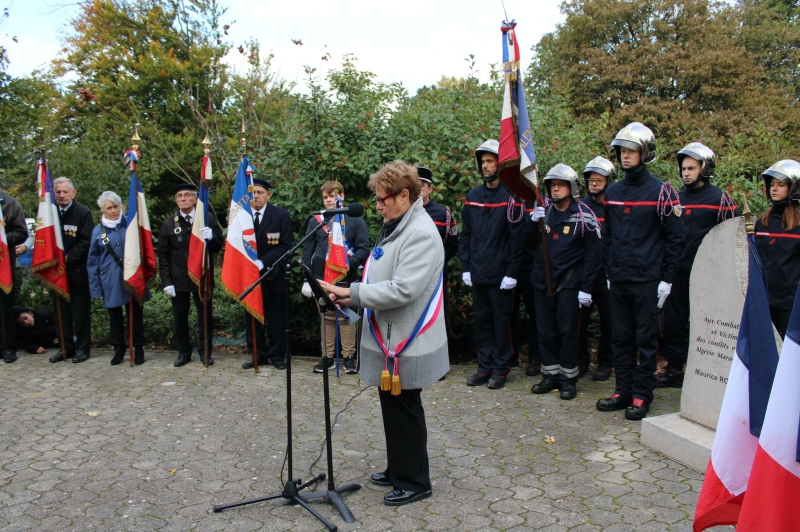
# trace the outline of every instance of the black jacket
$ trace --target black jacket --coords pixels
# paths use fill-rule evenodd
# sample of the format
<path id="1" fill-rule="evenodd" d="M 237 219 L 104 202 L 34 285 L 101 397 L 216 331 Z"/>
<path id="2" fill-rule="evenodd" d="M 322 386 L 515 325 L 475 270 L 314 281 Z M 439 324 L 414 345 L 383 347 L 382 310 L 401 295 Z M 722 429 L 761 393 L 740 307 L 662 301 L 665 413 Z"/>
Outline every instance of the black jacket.
<path id="1" fill-rule="evenodd" d="M 23 211 L 21 205 L 15 198 L 0 191 L 0 206 L 2 209 L 4 220 L 7 243 L 9 250 L 9 258 L 12 265 L 12 271 L 16 264 L 16 246 L 24 243 L 28 236 L 28 230 Z"/>
<path id="2" fill-rule="evenodd" d="M 350 217 L 345 215 L 345 238 L 353 248 L 353 255 L 349 257 L 349 271 L 343 282 L 347 285 L 358 277 L 358 271 L 364 264 L 369 254 L 369 233 L 363 217 Z M 313 237 L 304 244 L 303 255 L 303 263 L 311 269 L 317 279 L 324 279 L 325 262 L 328 248 L 328 232 L 323 228 L 319 228 Z M 317 225 L 317 221 L 312 219 L 309 223 L 306 234 L 310 233 Z"/>
<path id="3" fill-rule="evenodd" d="M 591 294 L 595 279 L 602 265 L 602 247 L 600 231 L 597 220 L 590 209 L 579 206 L 577 201 L 573 200 L 564 212 L 557 211 L 554 206 L 547 207 L 546 226 L 547 242 L 553 290 L 564 289 L 578 290 Z M 526 248 L 535 246 L 534 267 L 531 273 L 531 282 L 537 289 L 546 290 L 545 266 L 538 220 L 534 222 L 527 216 L 526 233 Z"/>
<path id="4" fill-rule="evenodd" d="M 602 202 L 598 202 L 591 196 L 587 196 L 580 201 L 591 209 L 600 228 L 601 233 L 601 237 L 605 235 L 606 230 L 605 221 L 605 208 Z M 596 284 L 600 283 L 607 284 L 607 277 L 605 268 L 602 263 L 595 279 Z M 601 243 L 601 258 L 602 256 L 602 241 Z"/>
<path id="5" fill-rule="evenodd" d="M 684 257 L 680 263 L 679 272 L 683 274 L 689 274 L 699 247 L 707 233 L 718 224 L 736 215 L 736 205 L 727 193 L 709 183 L 705 183 L 703 186 L 690 188 L 683 187 L 679 193 L 679 197 L 682 209 L 682 216 L 686 249 Z"/>
<path id="6" fill-rule="evenodd" d="M 474 188 L 467 194 L 462 213 L 462 230 L 458 252 L 463 272 L 470 272 L 472 284 L 500 284 L 504 277 L 518 279 L 523 256 L 522 249 L 524 242 L 524 204 L 517 203 L 509 217 L 510 194 L 501 186 L 491 189 L 484 184 Z"/>
<path id="7" fill-rule="evenodd" d="M 59 218 L 66 257 L 66 264 L 69 288 L 71 294 L 89 294 L 89 281 L 87 269 L 88 252 L 91 242 L 91 237 L 94 226 L 93 220 L 89 209 L 83 205 L 73 200 L 66 212 L 62 215 L 60 206 L 58 206 Z"/>
<path id="8" fill-rule="evenodd" d="M 291 248 L 293 237 L 291 219 L 288 211 L 272 204 L 268 203 L 265 209 L 264 214 L 256 234 L 256 242 L 259 258 L 262 262 L 265 269 L 269 267 Z M 277 271 L 271 280 L 262 281 L 262 294 L 266 296 L 286 293 L 289 286 L 283 271 Z"/>
<path id="9" fill-rule="evenodd" d="M 780 227 L 785 206 L 778 205 L 773 208 L 767 227 L 758 219 L 755 224 L 755 242 L 766 274 L 769 293 L 769 306 L 781 310 L 788 310 L 792 309 L 800 278 L 800 225 L 789 232 Z"/>
<path id="10" fill-rule="evenodd" d="M 174 286 L 176 292 L 196 292 L 199 287 L 189 278 L 187 265 L 189 253 L 189 247 L 192 225 L 187 222 L 184 215 L 179 211 L 163 222 L 159 232 L 158 243 L 158 253 L 159 270 L 163 287 Z M 212 230 L 212 239 L 208 242 L 207 246 L 211 253 L 218 253 L 222 248 L 223 242 L 222 233 L 214 214 L 208 213 L 208 225 Z M 213 256 L 210 265 L 212 269 L 211 281 L 213 286 Z"/>
<path id="11" fill-rule="evenodd" d="M 685 242 L 682 224 L 680 220 L 681 210 L 679 200 L 672 186 L 659 180 L 650 174 L 645 166 L 641 166 L 632 172 L 626 172 L 625 178 L 609 186 L 604 197 L 605 231 L 602 236 L 606 272 L 609 282 L 643 282 L 662 281 L 672 284 L 685 251 Z"/>
<path id="12" fill-rule="evenodd" d="M 14 307 L 15 315 L 19 312 L 32 312 L 34 316 L 34 325 L 31 327 L 23 327 L 16 323 L 15 347 L 24 349 L 30 353 L 37 353 L 39 346 L 47 349 L 58 347 L 58 331 L 53 311 L 49 309 L 43 309 L 36 311 L 23 307 Z"/>
<path id="13" fill-rule="evenodd" d="M 434 222 L 442 240 L 445 253 L 445 264 L 455 256 L 457 255 L 459 247 L 457 232 L 457 223 L 448 209 L 431 200 L 423 206 L 425 210 Z"/>

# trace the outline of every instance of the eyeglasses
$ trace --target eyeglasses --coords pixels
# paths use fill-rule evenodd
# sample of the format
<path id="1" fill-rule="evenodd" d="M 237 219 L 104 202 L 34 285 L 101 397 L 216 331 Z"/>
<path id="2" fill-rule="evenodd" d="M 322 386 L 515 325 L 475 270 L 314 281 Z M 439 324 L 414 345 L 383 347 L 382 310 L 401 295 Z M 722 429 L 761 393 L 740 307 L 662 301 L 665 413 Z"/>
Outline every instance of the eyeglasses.
<path id="1" fill-rule="evenodd" d="M 195 193 L 191 192 L 187 192 L 189 193 L 179 193 L 174 196 L 178 199 L 188 198 L 191 198 L 195 196 Z"/>
<path id="2" fill-rule="evenodd" d="M 375 196 L 374 195 L 374 199 L 377 205 L 385 205 L 386 200 L 390 199 L 398 194 L 398 192 L 397 192 L 390 194 L 383 197 Z"/>

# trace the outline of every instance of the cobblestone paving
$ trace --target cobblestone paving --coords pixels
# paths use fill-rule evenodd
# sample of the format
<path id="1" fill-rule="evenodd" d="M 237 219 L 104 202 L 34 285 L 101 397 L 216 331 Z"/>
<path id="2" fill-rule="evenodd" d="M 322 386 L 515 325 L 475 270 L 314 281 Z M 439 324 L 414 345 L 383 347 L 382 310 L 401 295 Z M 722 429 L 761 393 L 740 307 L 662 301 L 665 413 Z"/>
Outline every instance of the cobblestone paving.
<path id="1" fill-rule="evenodd" d="M 172 368 L 172 353 L 149 353 L 142 367 L 109 366 L 110 353 L 95 350 L 86 364 L 47 363 L 47 355 L 21 355 L 18 362 L 0 367 L 3 404 L 0 438 L 0 530 L 322 530 L 319 522 L 304 510 L 272 501 L 212 514 L 211 506 L 279 492 L 285 449 L 285 374 L 269 366 L 257 374 L 239 369 L 244 356 L 220 356 L 208 371 L 195 358 L 187 367 Z M 475 368 L 453 367 L 447 379 L 424 391 L 434 495 L 430 500 L 392 509 L 381 504 L 387 489 L 370 485 L 367 477 L 385 466 L 384 440 L 376 390 L 367 389 L 338 417 L 333 444 L 337 485 L 356 481 L 365 487 L 343 497 L 358 521 L 347 525 L 331 505 L 316 502 L 311 505 L 342 530 L 402 530 L 689 531 L 703 475 L 643 447 L 639 442 L 640 423 L 626 421 L 621 413 L 599 413 L 594 407 L 595 400 L 612 392 L 612 384 L 582 379 L 577 400 L 562 402 L 555 393 L 536 397 L 528 391 L 535 380 L 513 372 L 505 389 L 469 388 L 464 381 Z M 324 439 L 321 376 L 310 373 L 315 360 L 294 359 L 293 372 L 294 477 L 311 478 L 308 470 Z M 355 375 L 332 378 L 332 412 L 337 413 L 364 385 Z M 658 390 L 652 416 L 678 411 L 679 390 Z M 324 457 L 313 473 L 325 471 Z"/>

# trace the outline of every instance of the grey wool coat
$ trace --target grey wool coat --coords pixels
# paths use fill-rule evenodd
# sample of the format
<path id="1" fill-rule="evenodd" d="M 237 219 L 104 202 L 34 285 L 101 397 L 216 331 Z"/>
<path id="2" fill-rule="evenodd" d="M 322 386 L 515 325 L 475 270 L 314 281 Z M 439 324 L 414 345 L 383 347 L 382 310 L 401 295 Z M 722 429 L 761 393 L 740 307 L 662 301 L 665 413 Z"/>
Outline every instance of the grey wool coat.
<path id="1" fill-rule="evenodd" d="M 424 209 L 422 199 L 417 199 L 388 238 L 375 245 L 383 251 L 381 258 L 369 257 L 368 282 L 355 283 L 350 286 L 351 302 L 354 307 L 373 310 L 385 343 L 389 322 L 392 326 L 387 348 L 393 349 L 410 335 L 436 289 L 444 263 L 444 253 L 439 234 L 434 223 Z M 449 370 L 448 347 L 443 308 L 430 328 L 420 335 L 398 356 L 401 389 L 416 389 L 426 387 L 434 383 Z M 370 331 L 366 320 L 362 328 L 360 376 L 368 385 L 379 386 L 385 358 L 383 352 Z"/>

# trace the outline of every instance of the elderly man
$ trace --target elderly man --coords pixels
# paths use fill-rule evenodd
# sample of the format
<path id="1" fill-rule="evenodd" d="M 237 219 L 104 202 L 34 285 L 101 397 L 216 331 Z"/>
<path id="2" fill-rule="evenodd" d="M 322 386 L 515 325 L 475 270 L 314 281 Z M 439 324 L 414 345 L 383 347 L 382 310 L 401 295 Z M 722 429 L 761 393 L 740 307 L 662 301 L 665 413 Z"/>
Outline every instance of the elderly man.
<path id="1" fill-rule="evenodd" d="M 28 233 L 22 208 L 16 199 L 0 191 L 0 205 L 3 214 L 6 238 L 9 252 L 8 261 L 13 272 L 16 261 L 16 248 L 28 238 Z M 5 363 L 13 363 L 17 358 L 16 354 L 15 339 L 14 292 L 6 293 L 0 289 L 0 333 L 2 337 L 0 344 L 0 354 L 3 358 Z"/>
<path id="2" fill-rule="evenodd" d="M 92 231 L 94 226 L 90 209 L 74 200 L 77 192 L 71 180 L 65 177 L 57 177 L 53 183 L 66 259 L 66 265 L 70 298 L 69 303 L 56 295 L 56 302 L 61 308 L 65 346 L 61 347 L 67 358 L 72 358 L 73 363 L 79 363 L 88 360 L 90 356 L 91 310 L 91 299 L 87 266 L 88 251 L 90 246 Z M 53 363 L 61 361 L 64 357 L 60 351 L 48 359 Z"/>
<path id="3" fill-rule="evenodd" d="M 211 345 L 204 345 L 204 317 L 205 307 L 199 296 L 197 285 L 189 278 L 187 263 L 189 256 L 189 244 L 197 200 L 197 187 L 188 183 L 183 183 L 173 189 L 178 210 L 174 216 L 168 218 L 163 222 L 159 233 L 158 252 L 160 274 L 164 292 L 171 296 L 176 340 L 179 355 L 174 364 L 176 368 L 191 362 L 192 350 L 189 329 L 190 298 L 193 298 L 198 318 L 199 355 L 203 360 L 206 348 L 209 354 L 208 364 L 212 366 Z M 209 251 L 215 253 L 221 250 L 223 242 L 221 230 L 213 213 L 208 213 L 208 227 L 204 228 L 202 237 L 206 240 Z M 213 325 L 213 315 L 210 300 L 208 306 L 208 323 Z M 213 259 L 209 262 L 213 270 Z"/>

